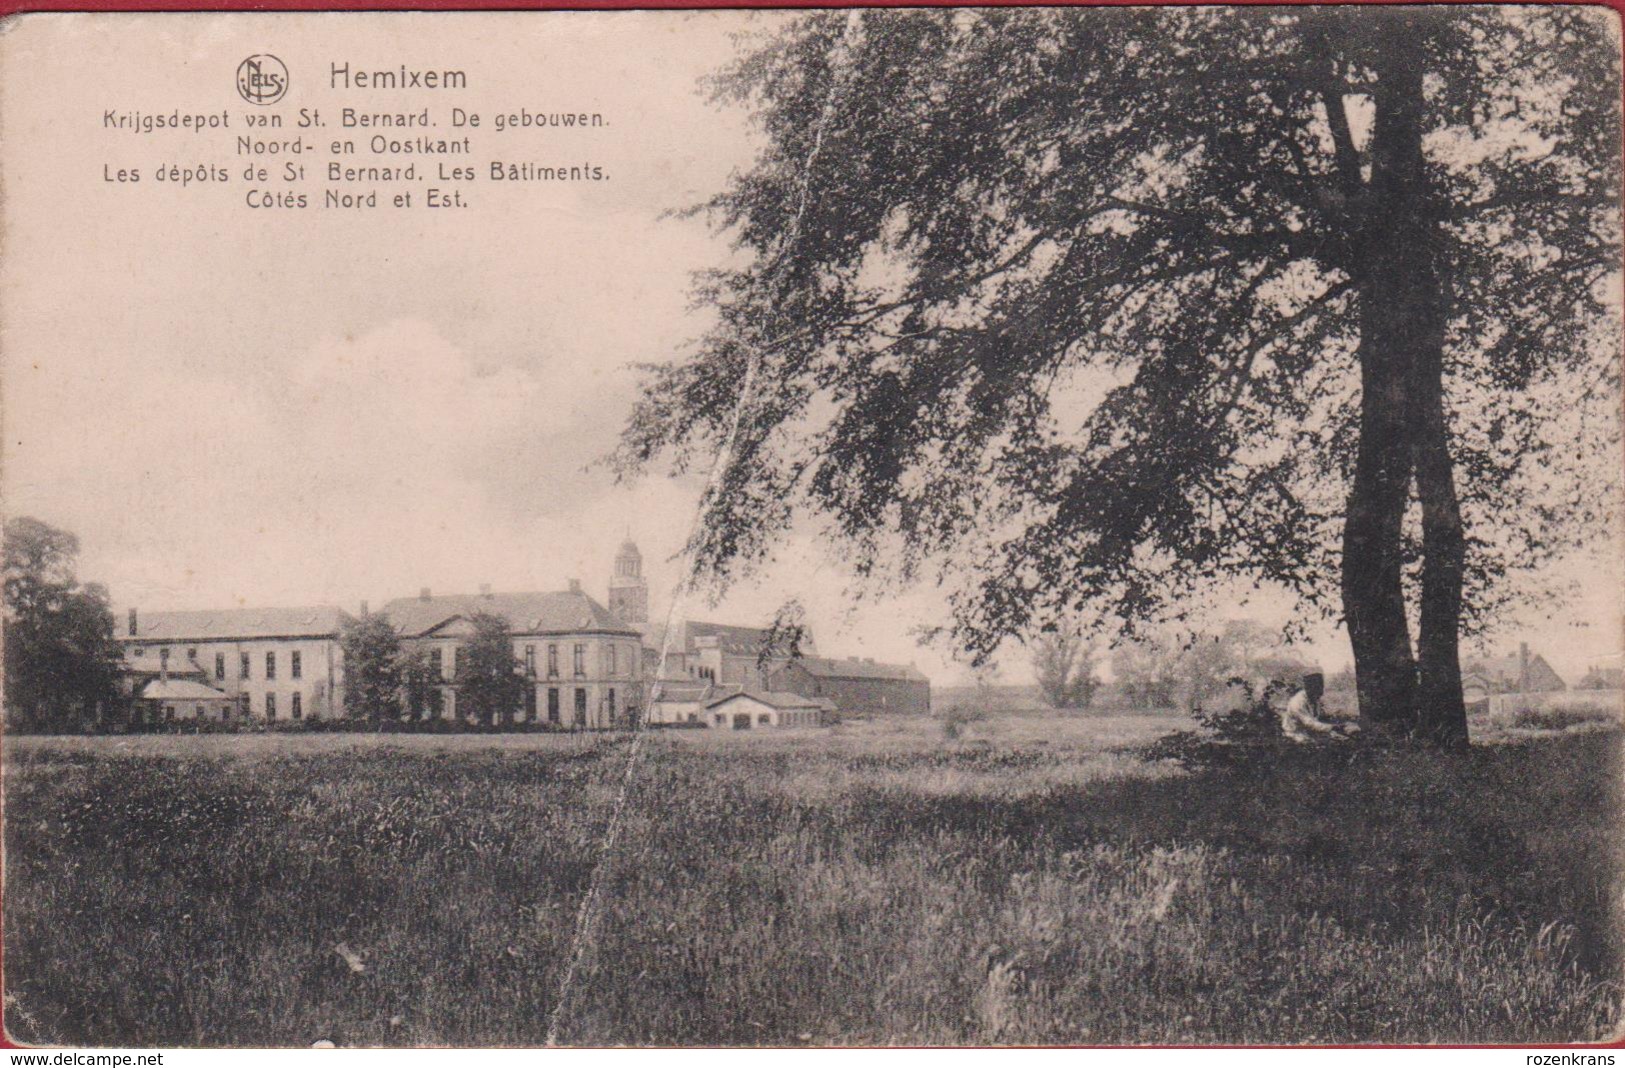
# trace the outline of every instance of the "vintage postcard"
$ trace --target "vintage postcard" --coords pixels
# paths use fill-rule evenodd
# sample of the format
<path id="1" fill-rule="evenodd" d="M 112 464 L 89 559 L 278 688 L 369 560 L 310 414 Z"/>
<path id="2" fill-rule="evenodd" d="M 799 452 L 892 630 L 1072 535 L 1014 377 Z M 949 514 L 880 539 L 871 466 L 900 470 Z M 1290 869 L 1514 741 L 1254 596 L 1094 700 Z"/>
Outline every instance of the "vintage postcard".
<path id="1" fill-rule="evenodd" d="M 70 1047 L 1137 1046 L 1600 1043 L 1619 1035 L 1625 944 L 1622 862 L 1621 28 L 1611 7 L 1477 5 L 18 15 L 0 23 L 0 476 L 4 502 L 4 1030 L 15 1044 Z"/>

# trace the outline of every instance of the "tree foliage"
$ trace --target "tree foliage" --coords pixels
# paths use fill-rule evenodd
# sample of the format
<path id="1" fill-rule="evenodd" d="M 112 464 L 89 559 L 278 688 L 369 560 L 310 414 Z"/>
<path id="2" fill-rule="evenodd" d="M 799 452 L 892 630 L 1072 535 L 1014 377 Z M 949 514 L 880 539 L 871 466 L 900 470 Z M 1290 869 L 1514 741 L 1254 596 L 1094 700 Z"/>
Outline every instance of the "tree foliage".
<path id="1" fill-rule="evenodd" d="M 341 628 L 340 641 L 345 667 L 345 712 L 350 717 L 367 719 L 375 722 L 399 718 L 406 699 L 404 688 L 405 655 L 397 631 L 385 616 L 368 614 L 358 618 L 346 620 Z"/>
<path id="2" fill-rule="evenodd" d="M 465 718 L 488 725 L 511 723 L 523 697 L 524 681 L 518 671 L 519 664 L 514 654 L 511 627 L 506 619 L 493 613 L 477 612 L 468 618 L 474 632 L 463 647 L 463 656 L 456 680 L 459 713 Z"/>
<path id="3" fill-rule="evenodd" d="M 1605 525 L 1617 495 L 1619 79 L 1608 15 L 1592 8 L 1346 8 L 1016 9 L 809 13 L 758 43 L 713 82 L 718 101 L 751 108 L 765 141 L 756 163 L 700 209 L 735 240 L 741 263 L 700 275 L 695 296 L 717 319 L 689 358 L 652 368 L 616 458 L 628 474 L 666 455 L 680 471 L 708 452 L 723 454 L 691 551 L 701 571 L 725 581 L 752 565 L 801 513 L 821 516 L 864 575 L 907 579 L 930 567 L 955 590 L 953 638 L 976 657 L 1082 611 L 1125 622 L 1179 619 L 1205 584 L 1238 580 L 1287 588 L 1310 613 L 1348 622 L 1364 714 L 1448 740 L 1464 740 L 1457 642 L 1505 601 L 1508 571 L 1536 569 Z"/>
<path id="4" fill-rule="evenodd" d="M 26 728 L 56 730 L 80 728 L 111 714 L 122 704 L 117 683 L 121 654 L 114 637 L 114 620 L 107 591 L 96 583 L 81 585 L 74 572 L 80 544 L 73 534 L 27 516 L 8 520 L 3 531 L 5 701 L 10 723 Z"/>

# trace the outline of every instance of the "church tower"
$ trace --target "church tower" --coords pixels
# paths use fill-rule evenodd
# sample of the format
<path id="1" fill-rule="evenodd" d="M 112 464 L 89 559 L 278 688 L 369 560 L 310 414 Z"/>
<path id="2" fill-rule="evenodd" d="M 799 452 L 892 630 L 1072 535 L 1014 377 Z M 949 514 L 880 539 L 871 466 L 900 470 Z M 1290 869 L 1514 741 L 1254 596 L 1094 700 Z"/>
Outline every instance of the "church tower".
<path id="1" fill-rule="evenodd" d="M 623 622 L 629 624 L 640 624 L 648 622 L 649 596 L 647 583 L 643 575 L 641 554 L 635 544 L 628 538 L 621 546 L 615 558 L 613 572 L 609 583 L 608 604 L 609 611 Z"/>

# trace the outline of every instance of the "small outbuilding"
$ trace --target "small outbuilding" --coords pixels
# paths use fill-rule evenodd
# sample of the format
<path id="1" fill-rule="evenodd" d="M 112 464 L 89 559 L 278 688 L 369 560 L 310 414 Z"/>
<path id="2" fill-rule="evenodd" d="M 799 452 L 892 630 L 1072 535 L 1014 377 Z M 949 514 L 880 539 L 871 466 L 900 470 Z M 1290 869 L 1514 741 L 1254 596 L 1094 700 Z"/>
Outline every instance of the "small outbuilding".
<path id="1" fill-rule="evenodd" d="M 144 718 L 152 722 L 170 722 L 182 720 L 200 720 L 223 721 L 231 717 L 238 704 L 232 696 L 191 678 L 171 677 L 151 680 L 140 689 L 138 700 L 144 711 Z"/>
<path id="2" fill-rule="evenodd" d="M 760 691 L 747 689 L 714 698 L 705 704 L 703 721 L 712 728 L 742 730 L 757 727 L 809 727 L 821 725 L 833 717 L 835 709 L 829 701 L 789 693 Z"/>

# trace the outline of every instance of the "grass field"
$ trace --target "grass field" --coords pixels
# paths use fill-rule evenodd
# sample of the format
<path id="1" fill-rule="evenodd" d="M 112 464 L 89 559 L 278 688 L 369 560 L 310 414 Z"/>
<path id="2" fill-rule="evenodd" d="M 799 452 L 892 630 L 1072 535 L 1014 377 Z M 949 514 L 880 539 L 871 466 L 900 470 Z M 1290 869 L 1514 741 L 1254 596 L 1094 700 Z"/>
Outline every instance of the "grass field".
<path id="1" fill-rule="evenodd" d="M 1504 740 L 1461 755 L 1297 753 L 1261 774 L 1188 773 L 1138 760 L 1130 748 L 1180 724 L 1167 719 L 1010 717 L 970 725 L 957 741 L 923 719 L 847 725 L 827 731 L 656 734 L 645 738 L 618 846 L 605 862 L 591 930 L 559 1019 L 559 1041 L 578 1044 L 954 1044 L 1589 1040 L 1616 1030 L 1621 979 L 1619 830 L 1620 731 L 1591 728 Z M 15 1039 L 36 1043 L 158 1045 L 540 1044 L 555 1009 L 578 915 L 623 778 L 626 737 L 273 735 L 6 740 L 5 1023 Z"/>

